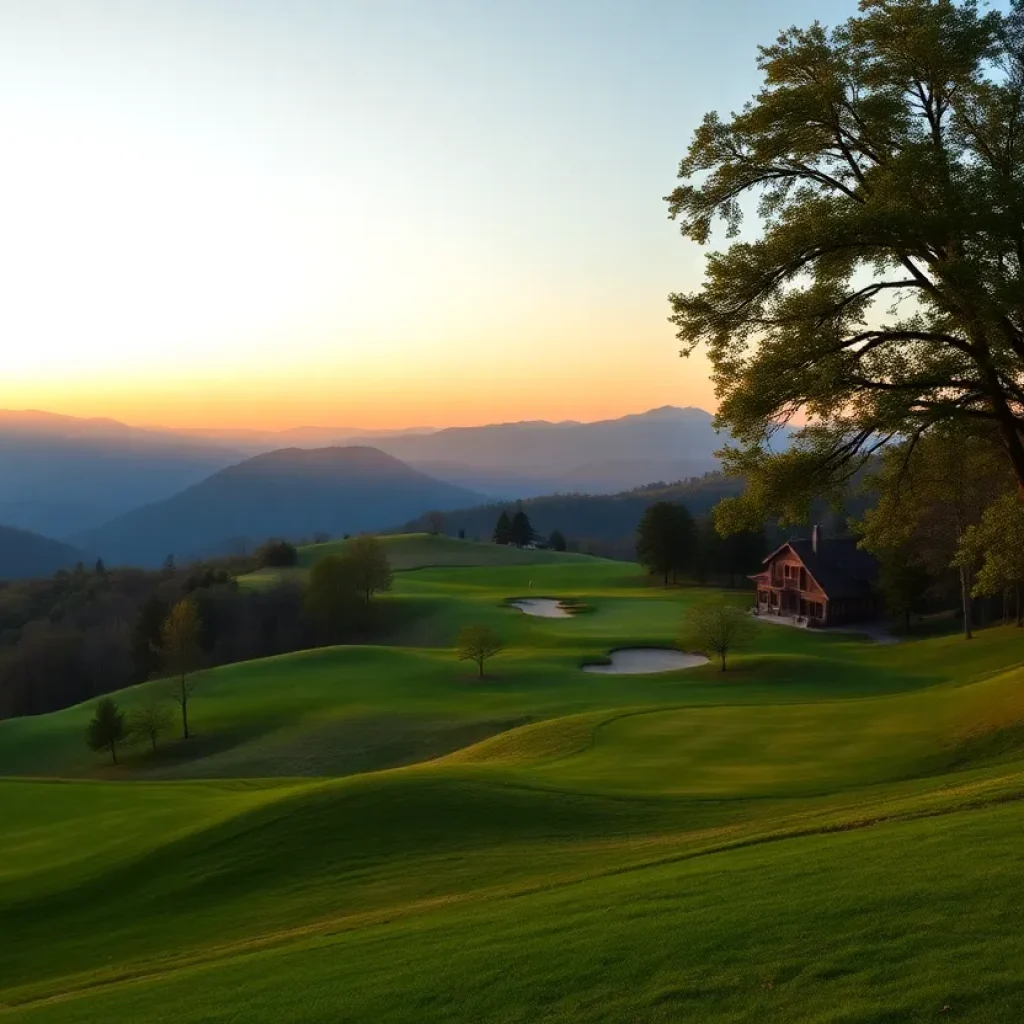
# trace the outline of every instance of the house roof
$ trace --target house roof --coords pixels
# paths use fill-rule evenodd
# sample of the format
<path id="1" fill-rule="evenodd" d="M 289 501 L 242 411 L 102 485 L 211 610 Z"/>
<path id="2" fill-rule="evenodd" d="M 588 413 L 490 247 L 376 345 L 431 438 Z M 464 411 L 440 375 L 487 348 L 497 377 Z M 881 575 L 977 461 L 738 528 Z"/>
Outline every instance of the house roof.
<path id="1" fill-rule="evenodd" d="M 843 537 L 839 538 L 819 538 L 816 552 L 810 539 L 790 540 L 766 558 L 765 563 L 770 563 L 783 548 L 788 547 L 800 558 L 807 570 L 825 592 L 830 600 L 869 596 L 877 579 L 879 570 L 877 560 L 869 553 L 859 548 L 855 538 Z"/>

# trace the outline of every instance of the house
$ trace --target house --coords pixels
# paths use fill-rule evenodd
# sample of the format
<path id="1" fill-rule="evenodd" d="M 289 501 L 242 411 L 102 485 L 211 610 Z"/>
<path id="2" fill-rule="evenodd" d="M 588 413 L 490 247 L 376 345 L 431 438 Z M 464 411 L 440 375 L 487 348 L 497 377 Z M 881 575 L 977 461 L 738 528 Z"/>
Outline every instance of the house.
<path id="1" fill-rule="evenodd" d="M 787 541 L 768 556 L 760 573 L 751 577 L 757 587 L 756 614 L 787 617 L 813 626 L 840 625 L 878 619 L 882 613 L 882 604 L 877 593 L 878 564 L 874 557 L 859 548 L 854 538 L 823 538 L 819 526 L 813 526 L 811 539 Z"/>

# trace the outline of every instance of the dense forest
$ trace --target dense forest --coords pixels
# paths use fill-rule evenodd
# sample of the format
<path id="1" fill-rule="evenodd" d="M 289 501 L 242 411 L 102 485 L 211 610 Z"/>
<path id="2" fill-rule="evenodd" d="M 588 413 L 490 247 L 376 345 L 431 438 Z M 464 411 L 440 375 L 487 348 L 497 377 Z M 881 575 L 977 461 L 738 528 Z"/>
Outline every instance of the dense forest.
<path id="1" fill-rule="evenodd" d="M 528 515 L 536 534 L 547 538 L 555 529 L 564 534 L 571 550 L 623 559 L 635 559 L 636 532 L 644 512 L 653 502 L 666 501 L 682 504 L 695 518 L 705 515 L 721 498 L 736 495 L 742 488 L 742 482 L 715 472 L 674 483 L 658 482 L 614 495 L 558 494 L 527 499 L 517 503 L 499 502 L 443 513 L 443 531 L 450 535 L 458 535 L 461 530 L 469 540 L 490 540 L 500 511 L 521 507 Z M 430 531 L 432 514 L 428 513 L 406 523 L 398 532 Z"/>

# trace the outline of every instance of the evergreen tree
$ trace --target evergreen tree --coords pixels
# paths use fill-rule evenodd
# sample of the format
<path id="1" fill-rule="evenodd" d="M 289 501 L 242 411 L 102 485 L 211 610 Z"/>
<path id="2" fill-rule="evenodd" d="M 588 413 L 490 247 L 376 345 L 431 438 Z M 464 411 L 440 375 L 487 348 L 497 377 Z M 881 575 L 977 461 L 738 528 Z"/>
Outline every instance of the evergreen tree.
<path id="1" fill-rule="evenodd" d="M 109 697 L 104 697 L 97 702 L 93 717 L 87 726 L 86 743 L 93 751 L 109 750 L 113 764 L 117 763 L 116 749 L 118 744 L 126 738 L 127 732 L 124 713 L 119 709 L 115 701 Z"/>
<path id="2" fill-rule="evenodd" d="M 559 552 L 565 552 L 567 549 L 567 543 L 563 534 L 556 528 L 551 534 L 548 540 L 548 547 L 552 550 Z"/>
<path id="3" fill-rule="evenodd" d="M 525 511 L 521 507 L 516 512 L 511 521 L 511 538 L 518 549 L 531 544 L 536 534 Z"/>
<path id="4" fill-rule="evenodd" d="M 679 573 L 690 569 L 693 563 L 695 534 L 694 521 L 685 507 L 668 502 L 658 502 L 648 507 L 638 527 L 636 550 L 638 559 L 652 575 L 662 576 L 666 587 L 671 579 L 677 578 Z"/>
<path id="5" fill-rule="evenodd" d="M 913 554 L 908 544 L 878 551 L 879 571 L 878 585 L 889 613 L 904 618 L 905 628 L 909 629 L 911 614 L 919 608 L 931 583 L 927 568 Z"/>
<path id="6" fill-rule="evenodd" d="M 493 543 L 506 545 L 512 543 L 513 539 L 512 530 L 512 524 L 507 512 L 503 508 L 494 528 L 493 535 Z"/>

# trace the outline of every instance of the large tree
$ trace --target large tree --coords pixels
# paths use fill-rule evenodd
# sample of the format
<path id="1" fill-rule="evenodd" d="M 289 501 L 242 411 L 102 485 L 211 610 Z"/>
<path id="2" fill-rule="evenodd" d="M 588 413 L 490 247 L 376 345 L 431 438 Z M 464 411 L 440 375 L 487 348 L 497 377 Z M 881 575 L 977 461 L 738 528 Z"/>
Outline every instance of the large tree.
<path id="1" fill-rule="evenodd" d="M 986 509 L 979 523 L 969 528 L 963 538 L 957 561 L 971 564 L 982 563 L 975 575 L 973 593 L 978 596 L 993 595 L 1010 591 L 1014 592 L 1017 627 L 1024 625 L 1024 610 L 1021 603 L 1021 593 L 1024 586 L 1024 507 L 1015 495 L 1007 494 L 1002 496 Z"/>
<path id="2" fill-rule="evenodd" d="M 695 530 L 693 519 L 685 507 L 669 502 L 656 502 L 647 508 L 639 524 L 637 532 L 636 550 L 638 559 L 651 575 L 661 576 L 665 585 L 680 572 L 690 568 L 694 550 Z"/>
<path id="3" fill-rule="evenodd" d="M 340 556 L 352 574 L 364 603 L 368 606 L 375 593 L 391 590 L 393 581 L 393 572 L 383 544 L 378 538 L 372 535 L 361 535 L 348 542 Z"/>
<path id="4" fill-rule="evenodd" d="M 528 516 L 523 509 L 519 508 L 511 519 L 511 539 L 519 549 L 525 547 L 532 543 L 536 535 Z"/>
<path id="5" fill-rule="evenodd" d="M 493 533 L 493 543 L 505 545 L 512 543 L 513 539 L 511 520 L 506 510 L 502 509 L 494 528 Z"/>
<path id="6" fill-rule="evenodd" d="M 305 594 L 305 611 L 316 626 L 320 637 L 328 642 L 335 642 L 341 638 L 345 627 L 358 617 L 358 608 L 362 598 L 359 581 L 352 562 L 340 555 L 330 555 L 317 560 L 310 571 L 309 581 Z"/>
<path id="7" fill-rule="evenodd" d="M 722 507 L 720 527 L 733 530 L 776 513 L 791 521 L 805 517 L 810 496 L 842 485 L 880 444 L 894 438 L 914 439 L 951 420 L 989 423 L 1019 483 L 1024 480 L 1024 0 L 1010 0 L 1006 11 L 983 9 L 972 0 L 861 0 L 859 14 L 838 27 L 790 28 L 759 52 L 763 89 L 739 112 L 726 119 L 708 113 L 680 165 L 681 183 L 667 199 L 671 217 L 679 221 L 684 236 L 704 245 L 720 222 L 733 242 L 707 258 L 705 282 L 698 291 L 670 296 L 684 355 L 706 343 L 720 402 L 719 421 L 736 439 L 725 455 L 726 466 L 750 480 L 745 497 Z M 787 451 L 773 451 L 772 437 L 799 412 L 808 418 Z M 739 236 L 743 216 L 753 212 L 760 226 Z"/>
<path id="8" fill-rule="evenodd" d="M 1001 494 L 1010 491 L 1013 477 L 987 432 L 980 433 L 944 423 L 915 443 L 909 440 L 887 447 L 869 481 L 879 494 L 874 508 L 867 510 L 858 526 L 863 546 L 877 554 L 884 566 L 897 548 L 937 579 L 948 575 L 952 565 L 957 570 L 966 638 L 972 637 L 972 593 L 977 559 L 966 557 L 963 543 L 968 530 L 980 521 L 987 506 Z"/>

